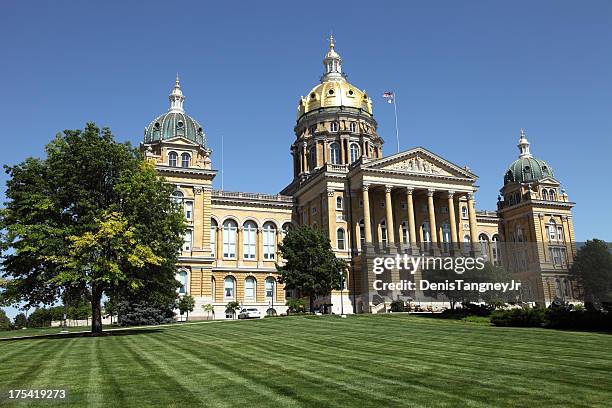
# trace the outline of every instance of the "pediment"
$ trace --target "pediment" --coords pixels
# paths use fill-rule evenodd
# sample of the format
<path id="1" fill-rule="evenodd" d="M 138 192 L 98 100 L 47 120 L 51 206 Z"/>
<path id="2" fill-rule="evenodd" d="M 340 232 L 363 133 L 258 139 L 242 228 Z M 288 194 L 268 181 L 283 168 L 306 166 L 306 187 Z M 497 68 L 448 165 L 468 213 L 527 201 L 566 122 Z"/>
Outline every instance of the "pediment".
<path id="1" fill-rule="evenodd" d="M 165 139 L 162 141 L 169 144 L 178 145 L 182 145 L 192 147 L 196 146 L 200 146 L 198 143 L 187 138 L 186 137 L 178 136 L 179 137 L 174 137 L 169 139 Z"/>
<path id="2" fill-rule="evenodd" d="M 537 184 L 558 185 L 560 185 L 560 183 L 555 179 L 552 177 L 548 176 L 544 178 L 537 181 Z"/>
<path id="3" fill-rule="evenodd" d="M 448 177 L 469 178 L 476 179 L 475 175 L 469 171 L 460 167 L 425 149 L 419 147 L 380 159 L 366 163 L 361 168 L 365 168 L 407 173 L 408 174 L 415 174 Z"/>

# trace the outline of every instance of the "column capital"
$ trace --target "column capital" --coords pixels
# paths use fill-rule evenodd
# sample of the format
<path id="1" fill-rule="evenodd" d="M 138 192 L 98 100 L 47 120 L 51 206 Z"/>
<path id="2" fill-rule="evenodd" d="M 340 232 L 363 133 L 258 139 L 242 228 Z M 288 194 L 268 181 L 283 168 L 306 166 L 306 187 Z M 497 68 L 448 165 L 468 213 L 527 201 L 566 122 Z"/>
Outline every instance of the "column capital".
<path id="1" fill-rule="evenodd" d="M 334 195 L 335 191 L 335 190 L 331 188 L 327 188 L 327 193 L 328 197 L 332 197 Z"/>
<path id="2" fill-rule="evenodd" d="M 449 199 L 454 197 L 455 191 L 453 190 L 448 190 L 447 193 L 447 198 L 449 198 Z"/>
<path id="3" fill-rule="evenodd" d="M 473 201 L 475 196 L 474 192 L 471 192 L 467 193 L 467 196 L 468 200 L 472 200 Z"/>
<path id="4" fill-rule="evenodd" d="M 414 191 L 414 187 L 406 187 L 406 192 L 408 195 L 412 195 Z"/>
<path id="5" fill-rule="evenodd" d="M 368 191 L 370 186 L 370 184 L 368 183 L 363 183 L 362 187 L 362 191 Z"/>
<path id="6" fill-rule="evenodd" d="M 392 191 L 393 187 L 392 185 L 385 185 L 385 191 L 386 193 L 390 193 Z"/>
<path id="7" fill-rule="evenodd" d="M 429 197 L 433 197 L 434 194 L 436 190 L 434 189 L 428 189 L 427 192 L 427 196 Z"/>

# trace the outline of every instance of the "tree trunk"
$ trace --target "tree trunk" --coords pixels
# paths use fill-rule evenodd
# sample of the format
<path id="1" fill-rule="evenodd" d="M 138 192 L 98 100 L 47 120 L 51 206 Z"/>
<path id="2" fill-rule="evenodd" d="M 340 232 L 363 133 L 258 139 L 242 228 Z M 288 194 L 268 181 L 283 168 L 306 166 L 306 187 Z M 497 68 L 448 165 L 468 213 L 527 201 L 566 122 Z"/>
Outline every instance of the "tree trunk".
<path id="1" fill-rule="evenodd" d="M 98 335 L 102 333 L 101 305 L 102 292 L 96 285 L 92 285 L 92 298 L 91 302 L 92 306 L 92 335 Z"/>
<path id="2" fill-rule="evenodd" d="M 312 293 L 309 297 L 309 304 L 310 312 L 313 313 L 314 313 L 314 300 L 315 298 L 313 294 Z"/>

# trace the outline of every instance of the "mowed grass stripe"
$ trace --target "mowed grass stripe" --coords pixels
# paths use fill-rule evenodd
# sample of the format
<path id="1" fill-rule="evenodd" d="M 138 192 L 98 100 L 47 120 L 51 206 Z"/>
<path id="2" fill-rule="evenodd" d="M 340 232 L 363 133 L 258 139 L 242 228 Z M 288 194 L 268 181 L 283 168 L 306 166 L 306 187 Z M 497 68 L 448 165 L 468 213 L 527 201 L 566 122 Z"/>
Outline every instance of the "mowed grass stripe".
<path id="1" fill-rule="evenodd" d="M 419 386 L 413 383 L 408 385 L 411 388 L 415 388 L 422 393 L 433 393 L 437 391 L 437 395 L 432 395 L 432 398 L 438 399 L 450 396 L 444 391 L 448 386 L 448 381 L 457 382 L 455 375 L 452 374 L 452 367 L 448 367 L 448 363 L 442 362 L 436 366 L 423 366 L 421 361 L 419 361 L 419 366 L 412 368 L 415 373 L 419 372 L 426 378 L 430 378 L 432 372 L 436 372 L 435 377 L 440 387 L 437 388 L 429 382 Z M 407 367 L 405 364 L 398 364 L 394 361 L 388 362 L 384 361 L 376 354 L 373 359 L 370 353 L 366 354 L 362 353 L 365 357 L 354 366 L 361 368 L 357 371 L 362 377 L 365 372 L 371 373 L 370 379 L 374 379 L 374 383 L 386 383 L 390 380 L 385 378 L 380 379 L 381 372 L 372 370 L 371 367 L 384 366 L 386 370 L 393 372 L 394 370 L 405 371 Z M 308 349 L 304 348 L 300 350 L 308 354 L 310 360 L 315 360 L 317 364 L 324 366 L 326 361 L 339 361 L 326 354 L 322 355 L 322 359 L 315 359 L 312 355 L 318 353 L 320 347 L 313 347 L 310 345 Z M 480 380 L 482 377 L 482 369 L 479 367 L 472 367 L 475 374 L 475 379 L 470 380 L 470 386 L 479 390 L 486 389 L 487 381 Z M 351 350 L 347 350 L 347 356 L 353 356 L 346 359 L 354 359 L 355 355 Z M 291 345 L 291 350 L 296 350 L 296 343 L 293 339 Z M 467 403 L 471 399 L 464 395 L 463 404 Z M 540 391 L 535 389 L 531 394 L 539 396 Z M 517 391 L 520 387 L 512 387 L 508 391 L 512 390 Z M 413 382 L 418 380 L 417 375 L 412 377 Z M 404 373 L 404 384 L 406 380 L 406 376 Z M 441 371 L 435 369 L 441 367 Z M 394 350 L 389 350 L 389 352 L 394 352 Z M 283 348 L 278 347 L 279 351 Z M 497 391 L 499 392 L 499 383 Z"/>
<path id="2" fill-rule="evenodd" d="M 61 406 L 159 406 L 262 407 L 403 406 L 426 407 L 566 407 L 607 407 L 612 399 L 612 381 L 611 336 L 597 333 L 578 333 L 538 329 L 499 328 L 403 315 L 382 316 L 318 317 L 300 317 L 206 324 L 178 325 L 138 331 L 115 332 L 113 336 L 0 341 L 0 390 L 13 383 L 9 378 L 19 379 L 19 388 L 35 385 L 60 384 L 69 390 L 70 399 Z"/>
<path id="3" fill-rule="evenodd" d="M 333 380 L 346 372 L 358 374 L 357 370 L 351 370 L 335 363 L 332 355 L 328 355 L 325 360 L 306 359 L 292 353 L 283 353 L 281 348 L 272 350 L 257 346 L 251 343 L 245 343 L 238 347 L 234 347 L 223 349 L 223 359 L 227 359 L 228 353 L 235 361 L 248 361 L 250 365 L 263 369 L 262 371 L 254 370 L 251 376 L 245 368 L 233 368 L 265 387 L 273 387 L 286 392 L 290 387 L 285 386 L 279 387 L 270 382 L 270 376 L 264 372 L 273 373 L 272 378 L 283 378 L 285 382 L 292 378 L 300 378 L 300 381 L 304 379 L 318 386 L 322 392 L 334 389 L 336 394 L 342 388 L 344 399 L 353 396 L 355 401 L 363 401 L 364 395 L 372 399 L 376 399 L 377 403 L 386 404 L 392 403 L 397 404 L 403 402 L 396 398 L 375 391 L 367 392 L 362 385 L 355 385 L 349 382 L 342 382 Z M 199 343 L 199 339 L 191 336 L 177 335 L 176 338 L 181 338 L 185 340 L 182 344 Z M 328 400 L 316 395 L 310 395 L 309 399 L 315 398 L 321 404 L 325 405 Z M 221 364 L 227 367 L 232 366 L 215 357 L 215 364 Z M 274 345 L 279 343 L 269 342 Z M 320 375 L 325 372 L 325 376 Z"/>

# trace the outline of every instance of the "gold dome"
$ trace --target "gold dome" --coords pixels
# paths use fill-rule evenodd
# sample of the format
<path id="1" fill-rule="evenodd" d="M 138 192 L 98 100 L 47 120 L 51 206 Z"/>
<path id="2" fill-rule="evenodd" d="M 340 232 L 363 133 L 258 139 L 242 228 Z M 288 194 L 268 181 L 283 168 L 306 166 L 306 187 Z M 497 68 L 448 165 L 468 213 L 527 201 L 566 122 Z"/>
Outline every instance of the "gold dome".
<path id="1" fill-rule="evenodd" d="M 304 114 L 320 108 L 337 107 L 350 107 L 360 109 L 372 115 L 372 102 L 367 94 L 346 81 L 325 81 L 312 89 L 307 96 L 300 99 L 297 115 L 300 117 Z"/>
<path id="2" fill-rule="evenodd" d="M 372 115 L 372 101 L 365 92 L 360 90 L 353 85 L 346 81 L 346 77 L 342 70 L 342 60 L 339 54 L 335 50 L 335 44 L 333 34 L 329 40 L 329 49 L 323 61 L 325 72 L 321 79 L 321 83 L 313 88 L 305 97 L 301 97 L 298 108 L 297 115 L 298 119 L 303 115 L 307 113 L 320 108 L 338 107 L 346 107 L 359 109 Z"/>

